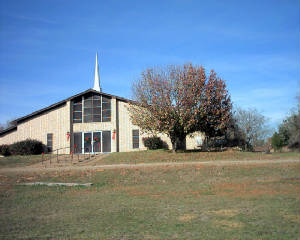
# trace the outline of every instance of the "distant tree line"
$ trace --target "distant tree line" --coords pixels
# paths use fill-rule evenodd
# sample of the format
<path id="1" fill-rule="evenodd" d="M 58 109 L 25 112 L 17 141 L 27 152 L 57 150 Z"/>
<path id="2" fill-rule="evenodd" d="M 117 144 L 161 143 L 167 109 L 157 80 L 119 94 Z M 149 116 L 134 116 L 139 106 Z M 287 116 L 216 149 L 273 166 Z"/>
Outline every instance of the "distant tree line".
<path id="1" fill-rule="evenodd" d="M 298 102 L 298 109 L 296 110 L 292 110 L 290 114 L 285 118 L 279 126 L 278 128 L 278 132 L 275 132 L 272 137 L 271 141 L 272 147 L 276 150 L 280 150 L 285 146 L 291 149 L 299 149 L 299 145 L 300 131 L 299 127 L 300 121 L 300 112 L 299 101 Z M 299 100 L 299 96 L 298 99 Z"/>

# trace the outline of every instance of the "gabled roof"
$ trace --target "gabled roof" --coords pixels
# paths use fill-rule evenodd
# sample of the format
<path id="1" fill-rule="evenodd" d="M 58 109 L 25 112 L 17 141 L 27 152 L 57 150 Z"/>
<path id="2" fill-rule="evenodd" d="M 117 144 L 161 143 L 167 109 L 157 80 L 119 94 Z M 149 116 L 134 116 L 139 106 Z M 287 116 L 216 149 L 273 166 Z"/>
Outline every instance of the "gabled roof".
<path id="1" fill-rule="evenodd" d="M 15 125 L 13 126 L 11 126 L 1 131 L 0 130 L 0 135 L 4 135 L 16 130 L 17 130 L 17 126 Z"/>
<path id="2" fill-rule="evenodd" d="M 32 113 L 14 120 L 10 123 L 14 125 L 14 126 L 8 128 L 3 130 L 4 131 L 0 131 L 0 135 L 4 134 L 15 129 L 16 128 L 18 123 L 19 123 L 35 116 L 43 113 L 56 108 L 60 106 L 64 105 L 69 101 L 75 98 L 83 95 L 89 93 L 93 93 L 106 96 L 111 98 L 115 98 L 120 101 L 127 102 L 132 102 L 131 100 L 127 99 L 117 96 L 109 94 L 103 92 L 99 92 L 93 89 L 89 89 L 87 90 L 72 96 L 68 98 L 53 104 L 47 107 L 41 109 Z"/>

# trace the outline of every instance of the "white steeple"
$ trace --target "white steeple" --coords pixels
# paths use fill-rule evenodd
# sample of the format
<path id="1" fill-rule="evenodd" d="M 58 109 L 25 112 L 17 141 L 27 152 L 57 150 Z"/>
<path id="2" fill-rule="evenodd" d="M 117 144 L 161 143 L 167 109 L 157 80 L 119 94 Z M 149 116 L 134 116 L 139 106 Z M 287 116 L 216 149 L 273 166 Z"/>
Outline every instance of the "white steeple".
<path id="1" fill-rule="evenodd" d="M 100 87 L 100 79 L 99 74 L 98 59 L 98 53 L 96 53 L 96 57 L 95 70 L 94 82 L 94 86 L 93 89 L 100 92 L 103 90 Z"/>

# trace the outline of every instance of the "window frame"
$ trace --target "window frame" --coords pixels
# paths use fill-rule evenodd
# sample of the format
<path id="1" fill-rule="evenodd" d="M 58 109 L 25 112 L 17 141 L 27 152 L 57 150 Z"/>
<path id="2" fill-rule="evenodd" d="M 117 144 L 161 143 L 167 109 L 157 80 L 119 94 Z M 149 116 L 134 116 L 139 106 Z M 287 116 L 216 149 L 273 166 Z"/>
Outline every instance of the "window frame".
<path id="1" fill-rule="evenodd" d="M 52 152 L 53 150 L 53 133 L 47 133 L 47 137 L 46 135 L 47 140 L 47 144 L 46 144 L 48 152 Z"/>
<path id="2" fill-rule="evenodd" d="M 82 123 L 83 119 L 83 99 L 81 96 L 81 100 L 80 103 L 74 103 L 74 99 L 72 105 L 73 105 L 72 108 L 72 119 L 73 123 Z M 74 111 L 74 105 L 77 106 L 77 105 L 81 105 L 81 111 Z M 74 113 L 81 113 L 81 118 L 74 118 Z"/>
<path id="3" fill-rule="evenodd" d="M 132 148 L 135 149 L 139 149 L 140 147 L 140 142 L 139 140 L 140 136 L 139 129 L 133 129 L 132 132 Z M 134 133 L 137 131 L 137 134 Z"/>
<path id="4" fill-rule="evenodd" d="M 74 99 L 73 101 L 72 112 L 72 117 L 73 123 L 90 123 L 95 122 L 93 123 L 104 122 L 111 122 L 112 104 L 112 98 L 108 96 L 98 95 L 93 93 L 89 93 L 89 94 L 81 96 L 81 102 L 80 100 L 75 98 L 75 100 L 79 102 L 80 103 L 74 103 Z M 77 105 L 81 105 L 81 111 L 76 111 L 74 110 L 74 106 L 79 106 Z M 86 106 L 86 101 L 90 101 L 91 105 L 87 107 Z M 75 113 L 76 115 L 80 114 L 81 118 L 77 116 L 77 118 L 75 118 Z M 89 111 L 89 115 L 85 113 Z M 102 107 L 105 106 L 105 108 Z"/>

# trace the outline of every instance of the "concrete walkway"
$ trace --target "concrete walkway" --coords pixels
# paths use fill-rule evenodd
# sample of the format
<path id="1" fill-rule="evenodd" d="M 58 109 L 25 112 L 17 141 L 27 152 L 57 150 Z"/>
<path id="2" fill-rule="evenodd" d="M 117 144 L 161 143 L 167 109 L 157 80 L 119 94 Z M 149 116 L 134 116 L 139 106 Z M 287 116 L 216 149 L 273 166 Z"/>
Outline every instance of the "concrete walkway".
<path id="1" fill-rule="evenodd" d="M 263 164 L 277 164 L 296 163 L 300 163 L 300 159 L 285 159 L 283 160 L 280 159 L 276 160 L 236 160 L 232 161 L 228 160 L 201 161 L 183 162 L 165 162 L 151 163 L 129 164 L 120 164 L 106 165 L 84 166 L 78 166 L 56 167 L 38 167 L 40 168 L 30 166 L 28 167 L 4 168 L 0 169 L 0 173 L 11 172 L 40 172 L 63 171 L 71 171 L 75 170 L 80 171 L 88 170 L 107 169 L 125 169 L 146 168 L 161 167 L 194 166 L 225 166 L 240 165 Z"/>

